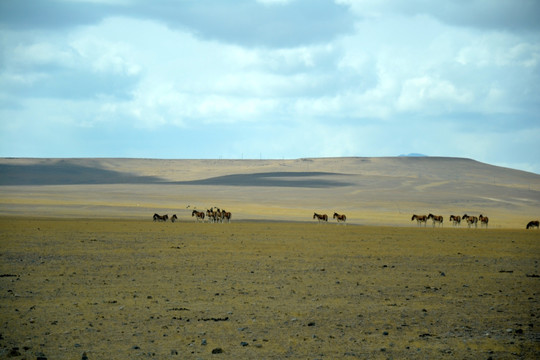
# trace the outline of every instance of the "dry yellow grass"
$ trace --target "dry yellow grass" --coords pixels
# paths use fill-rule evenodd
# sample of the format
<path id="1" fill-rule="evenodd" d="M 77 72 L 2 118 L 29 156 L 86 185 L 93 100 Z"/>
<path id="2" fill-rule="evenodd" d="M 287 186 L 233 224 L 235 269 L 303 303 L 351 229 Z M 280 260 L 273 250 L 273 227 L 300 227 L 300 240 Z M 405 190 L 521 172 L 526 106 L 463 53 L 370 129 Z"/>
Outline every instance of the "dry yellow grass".
<path id="1" fill-rule="evenodd" d="M 154 223 L 149 220 L 45 219 L 2 217 L 0 221 L 0 358 L 31 359 L 42 356 L 52 359 L 80 359 L 84 351 L 90 359 L 258 359 L 415 358 L 478 359 L 539 358 L 539 280 L 540 232 L 535 230 L 473 229 L 320 225 L 309 223 L 234 222 L 230 224 Z M 218 347 L 222 354 L 211 354 Z"/>
<path id="2" fill-rule="evenodd" d="M 309 221 L 314 211 L 332 215 L 334 211 L 347 214 L 348 222 L 355 224 L 414 226 L 410 219 L 413 213 L 444 215 L 447 228 L 449 214 L 482 214 L 489 216 L 492 228 L 524 228 L 526 223 L 540 216 L 540 175 L 492 166 L 465 159 L 439 158 L 323 158 L 288 160 L 179 160 L 129 159 L 0 159 L 0 216 L 74 217 L 87 218 L 148 219 L 154 213 L 175 213 L 184 220 L 190 219 L 192 208 L 202 210 L 216 206 L 232 212 L 234 221 L 240 219 Z"/>

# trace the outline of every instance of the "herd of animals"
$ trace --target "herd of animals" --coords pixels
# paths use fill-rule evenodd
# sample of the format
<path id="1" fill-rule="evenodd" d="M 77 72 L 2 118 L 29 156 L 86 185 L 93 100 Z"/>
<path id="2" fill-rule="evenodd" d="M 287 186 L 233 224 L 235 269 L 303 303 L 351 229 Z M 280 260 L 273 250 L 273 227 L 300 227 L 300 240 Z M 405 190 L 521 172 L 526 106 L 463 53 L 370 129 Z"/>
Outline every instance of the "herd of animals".
<path id="1" fill-rule="evenodd" d="M 221 223 L 225 222 L 230 223 L 232 214 L 222 209 L 212 207 L 211 209 L 207 209 L 206 212 L 195 210 L 192 211 L 192 217 L 195 217 L 197 222 L 202 222 Z M 478 217 L 465 214 L 463 216 L 455 215 L 450 215 L 449 220 L 454 227 L 459 227 L 462 220 L 466 222 L 469 228 L 473 226 L 477 228 L 479 222 L 482 227 L 488 228 L 489 218 L 480 214 Z M 432 220 L 433 227 L 443 225 L 444 220 L 443 216 L 429 213 L 428 215 L 421 215 L 413 214 L 411 221 L 417 220 L 417 226 L 427 225 L 428 220 Z M 327 214 L 319 214 L 314 211 L 313 218 L 320 223 L 328 222 L 329 218 Z M 168 214 L 162 215 L 155 213 L 153 216 L 153 222 L 166 222 L 169 218 Z M 337 222 L 345 224 L 347 219 L 346 215 L 334 212 L 333 217 Z M 538 229 L 540 224 L 538 220 L 533 220 L 526 225 L 526 229 L 536 228 Z M 171 218 L 171 222 L 175 222 L 179 218 L 174 213 Z"/>
<path id="2" fill-rule="evenodd" d="M 197 222 L 201 221 L 204 222 L 206 217 L 208 222 L 216 223 L 231 222 L 232 213 L 222 209 L 212 207 L 211 209 L 207 209 L 206 212 L 195 210 L 192 211 L 192 217 L 195 217 Z M 153 216 L 153 222 L 166 222 L 169 218 L 168 214 L 162 215 L 155 213 Z M 177 214 L 173 214 L 171 218 L 171 222 L 174 222 L 178 220 Z"/>
<path id="3" fill-rule="evenodd" d="M 466 222 L 469 228 L 473 226 L 477 228 L 479 222 L 481 227 L 487 228 L 489 223 L 489 218 L 480 214 L 478 217 L 465 214 L 463 216 L 455 215 L 450 215 L 449 220 L 454 227 L 459 227 L 462 220 Z M 443 216 L 439 215 L 434 215 L 430 213 L 429 215 L 421 215 L 413 214 L 411 221 L 417 220 L 418 227 L 423 223 L 425 227 L 427 223 L 431 218 L 433 227 L 438 226 L 442 226 L 444 221 Z M 539 220 L 533 220 L 526 225 L 526 229 L 539 228 Z"/>
<path id="4" fill-rule="evenodd" d="M 456 227 L 460 226 L 462 220 L 466 222 L 469 228 L 473 226 L 477 228 L 479 221 L 482 228 L 483 227 L 488 227 L 489 219 L 488 217 L 481 214 L 478 217 L 465 214 L 463 216 L 455 215 L 450 215 L 449 220 L 452 224 Z M 439 227 L 443 225 L 444 218 L 440 215 L 434 215 L 430 213 L 429 215 L 421 215 L 413 214 L 411 221 L 416 220 L 418 225 L 421 226 L 423 222 L 425 227 L 428 220 L 432 219 L 431 220 L 434 228 L 437 224 Z"/>

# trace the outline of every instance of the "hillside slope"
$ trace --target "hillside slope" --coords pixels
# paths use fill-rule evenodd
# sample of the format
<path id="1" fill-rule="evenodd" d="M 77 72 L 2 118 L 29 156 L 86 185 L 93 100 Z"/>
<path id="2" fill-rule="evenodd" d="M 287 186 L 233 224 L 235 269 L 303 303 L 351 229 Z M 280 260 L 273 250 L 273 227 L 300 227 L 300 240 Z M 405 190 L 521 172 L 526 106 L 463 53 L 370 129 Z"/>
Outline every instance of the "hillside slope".
<path id="1" fill-rule="evenodd" d="M 489 215 L 494 226 L 521 226 L 524 221 L 540 217 L 540 175 L 481 163 L 470 159 L 432 157 L 395 157 L 391 158 L 328 158 L 281 160 L 170 160 L 146 159 L 0 159 L 0 215 L 20 215 L 98 217 L 128 217 L 145 218 L 154 213 L 176 213 L 184 220 L 190 220 L 190 212 L 192 208 L 204 209 L 214 206 L 225 208 L 235 214 L 235 219 L 257 219 L 309 221 L 314 211 L 327 213 L 331 216 L 334 211 L 347 213 L 351 223 L 410 224 L 411 213 L 432 213 L 444 215 L 469 213 Z"/>

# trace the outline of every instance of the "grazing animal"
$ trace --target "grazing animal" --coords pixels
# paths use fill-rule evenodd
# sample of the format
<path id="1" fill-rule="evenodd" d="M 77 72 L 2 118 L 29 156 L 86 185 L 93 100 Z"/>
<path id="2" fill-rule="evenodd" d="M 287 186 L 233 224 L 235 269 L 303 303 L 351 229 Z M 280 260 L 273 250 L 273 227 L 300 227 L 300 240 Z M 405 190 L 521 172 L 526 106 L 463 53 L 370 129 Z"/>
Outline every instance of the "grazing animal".
<path id="1" fill-rule="evenodd" d="M 339 214 L 335 212 L 333 215 L 333 219 L 337 219 L 338 224 L 340 222 L 341 222 L 345 223 L 347 218 L 345 214 Z"/>
<path id="2" fill-rule="evenodd" d="M 469 228 L 473 225 L 477 228 L 478 218 L 475 216 L 469 216 L 466 214 L 465 213 L 462 217 L 462 219 L 466 220 Z"/>
<path id="3" fill-rule="evenodd" d="M 216 222 L 217 220 L 217 211 L 213 211 L 215 210 L 212 208 L 211 209 L 207 209 L 206 214 L 207 217 L 209 222 Z"/>
<path id="4" fill-rule="evenodd" d="M 153 221 L 156 222 L 154 221 L 162 222 L 166 222 L 168 220 L 168 216 L 167 214 L 163 215 L 160 215 L 156 213 L 153 216 Z"/>
<path id="5" fill-rule="evenodd" d="M 222 221 L 227 221 L 227 223 L 230 223 L 232 215 L 231 212 L 228 212 L 224 210 L 223 209 L 221 213 L 222 217 Z"/>
<path id="6" fill-rule="evenodd" d="M 328 216 L 325 214 L 320 214 L 314 213 L 313 218 L 313 219 L 317 219 L 319 223 L 322 221 L 327 222 L 328 220 Z"/>
<path id="7" fill-rule="evenodd" d="M 449 221 L 453 222 L 453 226 L 460 226 L 461 221 L 461 217 L 458 215 L 450 215 L 450 217 Z"/>
<path id="8" fill-rule="evenodd" d="M 171 217 L 171 222 L 173 222 L 174 223 L 177 219 L 178 221 L 178 218 L 176 214 L 172 214 L 174 215 Z"/>
<path id="9" fill-rule="evenodd" d="M 485 226 L 487 229 L 488 225 L 489 219 L 486 215 L 485 218 L 481 213 L 479 216 L 479 220 L 482 228 L 482 226 Z"/>
<path id="10" fill-rule="evenodd" d="M 417 220 L 417 225 L 420 226 L 421 226 L 422 221 L 424 224 L 424 226 L 426 226 L 427 220 L 427 216 L 425 215 L 418 215 L 414 214 L 411 219 L 411 221 Z"/>
<path id="11" fill-rule="evenodd" d="M 536 227 L 538 230 L 540 223 L 538 220 L 534 220 L 536 221 L 531 221 L 527 224 L 526 229 L 528 229 Z"/>
<path id="12" fill-rule="evenodd" d="M 205 216 L 204 212 L 200 212 L 196 210 L 193 210 L 192 213 L 192 217 L 196 216 L 196 220 L 197 222 L 201 221 L 204 221 Z"/>
<path id="13" fill-rule="evenodd" d="M 432 219 L 433 225 L 434 228 L 437 223 L 439 226 L 440 227 L 443 223 L 443 216 L 438 215 L 434 215 L 430 213 L 427 218 L 428 219 Z"/>

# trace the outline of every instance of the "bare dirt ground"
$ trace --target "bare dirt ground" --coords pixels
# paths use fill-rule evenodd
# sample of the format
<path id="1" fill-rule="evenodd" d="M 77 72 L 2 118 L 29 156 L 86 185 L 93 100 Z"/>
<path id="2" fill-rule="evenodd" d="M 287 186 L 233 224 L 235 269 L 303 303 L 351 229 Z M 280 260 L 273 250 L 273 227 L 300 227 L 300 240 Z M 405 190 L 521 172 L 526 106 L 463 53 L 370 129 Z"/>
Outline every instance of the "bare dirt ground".
<path id="1" fill-rule="evenodd" d="M 536 230 L 392 227 L 276 222 L 234 222 L 230 224 L 156 223 L 149 220 L 39 219 L 28 217 L 0 217 L 0 358 L 27 359 L 81 359 L 84 352 L 89 359 L 387 359 L 537 359 L 540 355 L 539 263 L 540 232 Z"/>

